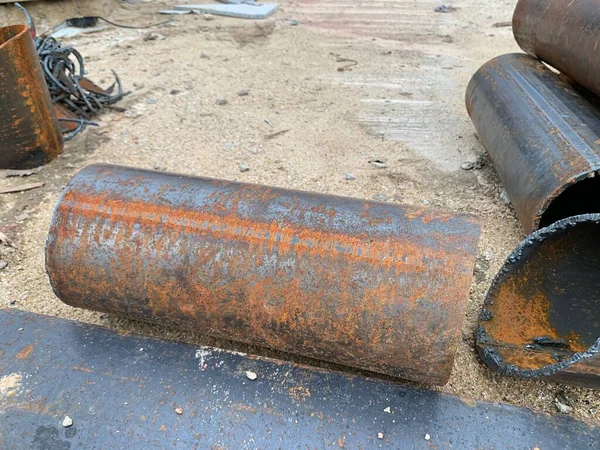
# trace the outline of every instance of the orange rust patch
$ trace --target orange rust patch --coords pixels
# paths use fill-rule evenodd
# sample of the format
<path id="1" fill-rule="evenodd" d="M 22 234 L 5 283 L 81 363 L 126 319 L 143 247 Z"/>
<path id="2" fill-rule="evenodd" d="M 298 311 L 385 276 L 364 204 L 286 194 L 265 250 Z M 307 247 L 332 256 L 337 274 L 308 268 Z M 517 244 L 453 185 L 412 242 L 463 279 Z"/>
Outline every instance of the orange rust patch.
<path id="1" fill-rule="evenodd" d="M 21 360 L 25 359 L 30 356 L 34 349 L 34 345 L 30 345 L 25 347 L 18 353 L 17 353 L 16 357 Z"/>

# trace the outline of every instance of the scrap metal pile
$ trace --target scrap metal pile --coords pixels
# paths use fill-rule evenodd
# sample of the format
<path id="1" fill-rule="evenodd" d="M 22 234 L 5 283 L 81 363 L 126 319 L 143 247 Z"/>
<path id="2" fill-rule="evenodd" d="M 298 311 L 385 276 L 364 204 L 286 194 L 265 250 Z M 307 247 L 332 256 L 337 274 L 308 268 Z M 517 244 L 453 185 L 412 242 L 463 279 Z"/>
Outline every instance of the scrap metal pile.
<path id="1" fill-rule="evenodd" d="M 64 126 L 66 134 L 64 138 L 66 142 L 84 129 L 86 125 L 97 125 L 90 120 L 108 106 L 112 105 L 122 99 L 124 94 L 120 79 L 114 70 L 115 82 L 107 89 L 101 88 L 85 76 L 86 72 L 83 58 L 79 52 L 71 46 L 65 46 L 50 36 L 36 37 L 35 42 L 36 49 L 59 121 L 75 124 L 75 126 Z"/>
<path id="2" fill-rule="evenodd" d="M 64 190 L 53 215 L 46 247 L 46 269 L 56 296 L 69 305 L 177 327 L 225 339 L 423 383 L 443 386 L 450 376 L 466 310 L 480 235 L 478 219 L 464 214 L 109 165 L 92 165 L 79 172 Z M 45 449 L 57 442 L 102 448 L 137 447 L 223 448 L 362 447 L 420 448 L 430 443 L 438 448 L 504 448 L 508 442 L 519 448 L 600 448 L 600 429 L 583 422 L 484 403 L 471 404 L 439 393 L 210 348 L 117 334 L 87 325 L 25 313 L 0 311 L 0 367 L 11 371 L 0 398 L 0 439 L 25 439 Z M 514 18 L 515 39 L 529 54 L 502 55 L 483 66 L 472 79 L 466 95 L 467 109 L 506 189 L 528 236 L 509 258 L 489 290 L 475 339 L 482 361 L 502 374 L 600 387 L 600 275 L 600 206 L 596 202 L 600 188 L 600 114 L 592 93 L 546 67 L 538 57 L 600 95 L 597 73 L 600 26 L 600 11 L 583 0 L 520 0 Z M 53 58 L 35 65 L 35 48 L 26 26 L 0 30 L 0 69 L 9 77 L 0 77 L 0 99 L 20 106 L 9 114 L 0 109 L 0 132 L 17 140 L 33 129 L 47 129 L 53 133 L 23 146 L 20 158 L 0 159 L 0 165 L 38 164 L 50 160 L 62 141 L 41 68 L 81 112 L 89 115 L 103 104 L 86 95 L 76 104 L 71 97 L 86 89 L 83 79 L 62 78 L 63 69 L 83 77 L 68 61 L 69 50 L 45 41 Z M 68 410 L 84 424 L 62 440 L 46 425 Z M 1 53 L 18 45 L 33 73 L 22 81 L 18 67 Z M 22 99 L 35 94 L 44 108 L 33 112 Z"/>

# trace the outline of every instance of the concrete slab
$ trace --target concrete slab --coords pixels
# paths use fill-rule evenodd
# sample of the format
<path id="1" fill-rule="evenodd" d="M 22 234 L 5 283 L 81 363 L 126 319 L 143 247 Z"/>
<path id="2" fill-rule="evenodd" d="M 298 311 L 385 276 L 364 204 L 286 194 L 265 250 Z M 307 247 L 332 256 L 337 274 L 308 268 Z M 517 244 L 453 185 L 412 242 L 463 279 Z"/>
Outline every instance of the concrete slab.
<path id="1" fill-rule="evenodd" d="M 190 10 L 197 12 L 208 14 L 240 18 L 249 19 L 264 19 L 268 17 L 278 10 L 278 4 L 266 3 L 258 5 L 246 4 L 213 4 L 179 5 L 175 7 L 178 10 Z"/>

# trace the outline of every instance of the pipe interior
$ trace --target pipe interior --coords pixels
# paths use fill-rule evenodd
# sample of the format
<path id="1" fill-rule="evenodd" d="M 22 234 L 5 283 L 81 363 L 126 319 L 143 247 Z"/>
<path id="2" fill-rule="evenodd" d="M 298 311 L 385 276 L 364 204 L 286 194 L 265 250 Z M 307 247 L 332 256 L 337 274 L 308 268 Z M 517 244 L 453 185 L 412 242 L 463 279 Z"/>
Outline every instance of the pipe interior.
<path id="1" fill-rule="evenodd" d="M 562 219 L 583 214 L 600 213 L 600 176 L 594 176 L 580 181 L 570 186 L 557 197 L 549 206 L 540 219 L 540 229 L 549 226 Z"/>
<path id="2" fill-rule="evenodd" d="M 0 48 L 6 43 L 20 34 L 27 28 L 23 25 L 14 25 L 12 26 L 0 27 Z"/>
<path id="3" fill-rule="evenodd" d="M 508 271 L 490 297 L 493 302 L 487 307 L 492 314 L 492 320 L 484 323 L 488 333 L 496 344 L 523 350 L 528 354 L 532 352 L 546 353 L 557 361 L 574 353 L 587 350 L 600 336 L 600 229 L 600 215 L 597 221 L 580 222 L 576 226 L 563 229 L 541 242 L 533 240 L 534 244 L 524 248 L 521 259 L 507 265 Z M 542 366 L 552 362 L 547 360 L 541 365 Z"/>

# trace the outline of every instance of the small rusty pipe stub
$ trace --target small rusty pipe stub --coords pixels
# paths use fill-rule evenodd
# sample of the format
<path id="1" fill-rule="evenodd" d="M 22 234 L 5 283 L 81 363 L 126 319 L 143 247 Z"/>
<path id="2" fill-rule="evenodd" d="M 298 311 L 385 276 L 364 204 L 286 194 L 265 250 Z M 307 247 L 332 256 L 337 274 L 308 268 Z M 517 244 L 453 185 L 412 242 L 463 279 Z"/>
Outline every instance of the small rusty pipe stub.
<path id="1" fill-rule="evenodd" d="M 482 66 L 471 79 L 466 94 L 467 109 L 481 141 L 485 146 L 524 228 L 527 233 L 552 224 L 558 220 L 577 215 L 600 212 L 600 178 L 595 176 L 600 169 L 600 111 L 571 86 L 533 57 L 521 54 L 508 54 L 496 58 Z"/>
<path id="2" fill-rule="evenodd" d="M 33 40 L 28 28 L 22 24 L 0 28 L 0 169 L 20 169 L 36 167 L 51 161 L 62 152 L 63 140 L 61 129 L 54 113 L 52 103 L 35 48 Z"/>
<path id="3" fill-rule="evenodd" d="M 561 381 L 600 389 L 600 214 L 589 214 L 564 219 L 534 233 L 525 239 L 511 255 L 495 279 L 487 295 L 476 336 L 476 344 L 482 360 L 496 371 L 510 376 Z"/>
<path id="4" fill-rule="evenodd" d="M 526 52 L 544 61 L 563 73 L 571 77 L 584 86 L 600 94 L 600 17 L 600 6 L 597 0 L 519 0 L 513 16 L 512 26 L 515 39 L 521 48 Z"/>
<path id="5" fill-rule="evenodd" d="M 408 206 L 403 206 L 203 178 L 175 175 L 116 166 L 94 165 L 79 172 L 65 189 L 52 218 L 46 249 L 47 271 L 56 295 L 69 305 L 128 316 L 158 323 L 173 324 L 210 335 L 428 383 L 444 384 L 450 375 L 470 288 L 480 229 L 475 217 Z"/>

